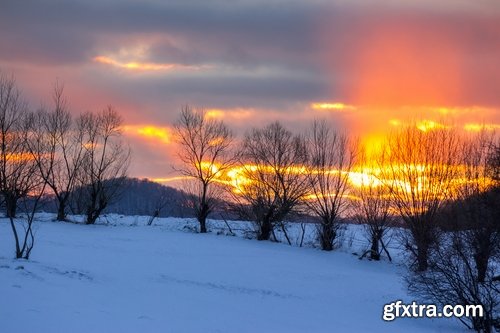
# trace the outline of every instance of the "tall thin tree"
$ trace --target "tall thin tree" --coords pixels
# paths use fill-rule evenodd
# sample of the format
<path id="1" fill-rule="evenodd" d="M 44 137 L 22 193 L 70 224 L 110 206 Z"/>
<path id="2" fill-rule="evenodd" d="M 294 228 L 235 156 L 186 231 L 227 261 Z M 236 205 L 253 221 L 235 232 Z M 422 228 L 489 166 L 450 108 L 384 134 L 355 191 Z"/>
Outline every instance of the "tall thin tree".
<path id="1" fill-rule="evenodd" d="M 80 180 L 80 188 L 76 190 L 77 195 L 83 196 L 84 207 L 86 216 L 86 224 L 94 224 L 108 204 L 120 194 L 123 182 L 128 171 L 130 160 L 130 150 L 123 141 L 121 128 L 122 124 L 122 119 L 113 107 L 109 106 L 99 113 L 87 113 L 82 115 L 77 119 L 79 131 L 83 133 L 83 140 L 84 154 L 82 160 L 82 172 Z"/>
<path id="2" fill-rule="evenodd" d="M 84 154 L 84 133 L 81 128 L 77 128 L 68 109 L 67 101 L 64 96 L 64 89 L 63 85 L 56 83 L 54 87 L 53 96 L 53 108 L 50 112 L 44 111 L 40 111 L 37 121 L 37 125 L 35 130 L 38 142 L 46 144 L 46 155 L 42 158 L 37 158 L 36 161 L 42 176 L 51 190 L 55 197 L 57 205 L 57 220 L 62 221 L 66 219 L 67 209 L 71 195 L 77 184 L 78 179 Z"/>
<path id="3" fill-rule="evenodd" d="M 183 165 L 176 168 L 181 174 L 189 179 L 185 187 L 191 198 L 196 217 L 200 226 L 200 233 L 207 233 L 206 220 L 213 210 L 217 202 L 217 198 L 220 194 L 218 180 L 235 162 L 231 149 L 234 139 L 232 131 L 222 122 L 208 117 L 204 111 L 200 110 L 196 111 L 187 106 L 182 109 L 179 119 L 174 126 L 175 140 L 179 147 L 178 156 Z"/>
<path id="4" fill-rule="evenodd" d="M 305 202 L 308 208 L 319 218 L 318 236 L 322 250 L 331 251 L 341 227 L 340 219 L 348 207 L 346 196 L 349 186 L 349 173 L 353 167 L 356 154 L 356 147 L 346 134 L 336 132 L 324 121 L 320 122 L 315 121 L 309 133 L 307 149 L 309 154 L 307 174 L 310 194 Z"/>
<path id="5" fill-rule="evenodd" d="M 33 135 L 35 128 L 35 114 L 28 112 L 27 105 L 22 99 L 20 91 L 17 87 L 14 78 L 10 78 L 0 74 L 0 193 L 6 208 L 6 214 L 9 219 L 14 238 L 16 258 L 29 258 L 35 239 L 33 229 L 34 215 L 39 201 L 45 190 L 46 184 L 38 171 L 36 160 L 46 156 L 45 146 L 37 142 Z M 16 212 L 19 202 L 28 198 L 32 199 L 32 208 L 29 213 L 26 209 L 27 219 L 16 218 Z"/>

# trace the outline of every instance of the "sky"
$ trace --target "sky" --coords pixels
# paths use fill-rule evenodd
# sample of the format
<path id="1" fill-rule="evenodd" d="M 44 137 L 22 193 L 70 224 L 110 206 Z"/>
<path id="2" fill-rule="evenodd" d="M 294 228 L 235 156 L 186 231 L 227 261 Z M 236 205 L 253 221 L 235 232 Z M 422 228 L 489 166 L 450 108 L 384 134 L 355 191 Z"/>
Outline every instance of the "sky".
<path id="1" fill-rule="evenodd" d="M 500 2 L 496 0 L 404 0 L 331 0 L 293 1 L 271 0 L 160 1 L 94 0 L 59 1 L 1 0 L 0 5 L 0 71 L 14 76 L 31 106 L 49 105 L 52 88 L 56 81 L 63 83 L 71 111 L 75 115 L 90 110 L 98 111 L 111 104 L 123 115 L 124 133 L 133 153 L 130 176 L 158 179 L 174 177 L 175 149 L 171 135 L 171 126 L 184 105 L 205 109 L 208 116 L 226 121 L 240 137 L 251 128 L 279 120 L 295 131 L 303 131 L 314 119 L 328 119 L 337 129 L 351 133 L 367 143 L 375 142 L 391 129 L 411 120 L 416 121 L 423 130 L 448 124 L 472 131 L 483 125 L 492 130 L 500 128 Z"/>

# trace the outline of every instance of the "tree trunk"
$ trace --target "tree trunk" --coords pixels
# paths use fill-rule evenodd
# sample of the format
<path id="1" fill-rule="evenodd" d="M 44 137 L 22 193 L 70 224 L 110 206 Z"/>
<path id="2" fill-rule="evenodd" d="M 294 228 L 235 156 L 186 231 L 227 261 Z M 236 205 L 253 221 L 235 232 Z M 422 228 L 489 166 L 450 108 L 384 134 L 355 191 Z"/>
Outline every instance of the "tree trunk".
<path id="1" fill-rule="evenodd" d="M 419 244 L 417 248 L 417 270 L 420 272 L 426 271 L 428 267 L 428 246 L 421 244 Z"/>
<path id="2" fill-rule="evenodd" d="M 474 260 L 475 260 L 478 277 L 477 276 L 479 282 L 481 283 L 485 281 L 488 267 L 488 256 L 483 255 L 480 253 L 474 255 Z"/>
<path id="3" fill-rule="evenodd" d="M 372 236 L 371 244 L 370 257 L 373 260 L 380 260 L 379 243 L 379 238 L 376 232 Z"/>
<path id="4" fill-rule="evenodd" d="M 16 259 L 22 258 L 22 252 L 20 248 L 19 238 L 13 217 L 9 217 L 9 219 L 13 233 L 15 241 L 16 253 Z"/>
<path id="5" fill-rule="evenodd" d="M 433 243 L 434 235 L 437 231 L 436 228 L 432 226 L 433 221 L 429 220 L 416 220 L 410 227 L 413 239 L 413 243 L 416 248 L 411 250 L 416 256 L 416 270 L 419 272 L 423 272 L 427 270 L 429 265 L 428 261 L 429 257 L 429 250 Z M 416 254 L 414 251 L 416 250 Z"/>
<path id="6" fill-rule="evenodd" d="M 17 200 L 15 197 L 8 195 L 6 196 L 5 196 L 6 216 L 6 217 L 10 218 L 14 218 L 16 217 L 17 205 Z"/>
<path id="7" fill-rule="evenodd" d="M 90 213 L 87 213 L 87 217 L 85 223 L 85 224 L 89 225 L 91 224 L 95 224 L 95 223 L 97 219 L 97 218 L 92 212 L 88 212 Z"/>
<path id="8" fill-rule="evenodd" d="M 202 217 L 199 219 L 200 229 L 200 233 L 207 233 L 206 222 L 206 217 Z"/>
<path id="9" fill-rule="evenodd" d="M 484 333 L 492 333 L 493 331 L 494 322 L 492 316 L 492 315 L 489 311 L 485 311 L 484 316 L 483 318 L 473 318 L 472 321 L 473 325 L 473 329 L 477 332 Z"/>
<path id="10" fill-rule="evenodd" d="M 87 213 L 87 217 L 85 223 L 85 224 L 89 225 L 91 224 L 95 224 L 101 213 L 102 209 L 100 208 L 96 208 L 92 209 L 88 209 Z"/>
<path id="11" fill-rule="evenodd" d="M 271 222 L 267 219 L 266 219 L 260 224 L 260 228 L 257 240 L 269 240 L 271 235 L 272 230 L 272 226 Z"/>
<path id="12" fill-rule="evenodd" d="M 66 219 L 65 206 L 66 206 L 64 201 L 59 201 L 59 203 L 57 215 L 57 221 L 65 221 Z"/>
<path id="13" fill-rule="evenodd" d="M 106 205 L 101 203 L 103 202 L 98 200 L 98 194 L 91 194 L 90 204 L 87 207 L 87 218 L 85 224 L 95 224 L 95 223 L 101 214 L 102 212 L 106 207 Z"/>
<path id="14" fill-rule="evenodd" d="M 321 226 L 320 233 L 320 237 L 321 249 L 325 251 L 332 251 L 333 249 L 333 243 L 336 237 L 336 233 L 333 227 L 333 223 L 329 221 L 326 222 L 324 221 Z"/>
<path id="15" fill-rule="evenodd" d="M 200 206 L 200 209 L 197 215 L 197 219 L 200 225 L 200 233 L 207 233 L 206 222 L 207 219 L 210 212 L 210 208 L 209 205 L 203 202 L 202 202 Z"/>

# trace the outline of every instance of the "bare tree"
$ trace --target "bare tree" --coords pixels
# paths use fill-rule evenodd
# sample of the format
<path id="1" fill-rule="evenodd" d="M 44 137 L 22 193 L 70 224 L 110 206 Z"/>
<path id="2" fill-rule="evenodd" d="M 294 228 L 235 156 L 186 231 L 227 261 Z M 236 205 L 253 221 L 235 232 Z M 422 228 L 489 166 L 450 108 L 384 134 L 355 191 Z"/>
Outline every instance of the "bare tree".
<path id="1" fill-rule="evenodd" d="M 36 121 L 35 131 L 39 144 L 44 144 L 46 152 L 44 158 L 37 158 L 36 161 L 42 176 L 53 193 L 57 202 L 57 220 L 62 221 L 66 219 L 66 212 L 70 197 L 77 183 L 81 165 L 84 154 L 84 134 L 82 130 L 75 127 L 63 93 L 64 89 L 62 85 L 57 83 L 54 87 L 53 98 L 54 107 L 51 112 L 40 111 Z"/>
<path id="2" fill-rule="evenodd" d="M 29 177 L 21 179 L 19 185 L 28 189 L 27 195 L 20 199 L 25 217 L 22 221 L 17 222 L 22 223 L 24 232 L 20 235 L 24 235 L 22 243 L 18 243 L 18 238 L 16 234 L 16 257 L 19 258 L 29 259 L 30 255 L 35 243 L 35 237 L 33 227 L 35 220 L 35 215 L 38 210 L 41 200 L 46 192 L 47 182 L 37 167 L 39 164 L 44 165 L 50 165 L 52 161 L 48 145 L 44 141 L 40 141 L 40 136 L 37 134 L 40 132 L 39 119 L 43 118 L 44 114 L 40 112 L 28 113 L 23 122 L 23 127 L 21 131 L 23 134 L 26 147 L 29 154 L 25 163 L 29 164 L 32 172 Z M 13 218 L 11 217 L 11 224 L 13 224 Z"/>
<path id="3" fill-rule="evenodd" d="M 331 251 L 334 247 L 334 243 L 341 227 L 340 218 L 345 212 L 348 206 L 348 202 L 345 197 L 349 186 L 349 173 L 353 167 L 356 151 L 354 144 L 345 134 L 335 132 L 324 122 L 314 122 L 308 136 L 308 140 L 307 149 L 309 154 L 307 178 L 310 192 L 309 199 L 305 201 L 307 206 L 320 220 L 320 224 L 318 228 L 318 236 L 322 250 Z"/>
<path id="4" fill-rule="evenodd" d="M 35 164 L 31 158 L 26 141 L 26 121 L 28 117 L 27 105 L 22 99 L 21 94 L 16 85 L 14 78 L 5 76 L 0 74 L 0 179 L 0 190 L 4 204 L 5 204 L 7 217 L 15 217 L 18 200 L 28 194 L 30 189 L 26 180 L 34 171 Z"/>
<path id="5" fill-rule="evenodd" d="M 500 325 L 500 290 L 498 282 L 494 280 L 496 266 L 487 267 L 483 281 L 480 281 L 475 263 L 473 244 L 469 242 L 470 238 L 461 231 L 455 231 L 442 234 L 443 238 L 436 247 L 432 248 L 429 253 L 429 267 L 428 271 L 411 272 L 407 279 L 410 292 L 426 302 L 430 301 L 441 306 L 448 304 L 471 305 L 479 305 L 483 307 L 483 316 L 458 318 L 460 321 L 470 329 L 485 333 L 493 332 L 493 325 Z"/>
<path id="6" fill-rule="evenodd" d="M 296 209 L 307 192 L 307 180 L 305 176 L 307 158 L 305 141 L 302 137 L 294 135 L 280 124 L 276 122 L 261 129 L 254 129 L 246 135 L 242 146 L 241 167 L 241 174 L 237 186 L 236 200 L 239 204 L 240 211 L 243 215 L 256 223 L 259 240 L 269 240 L 276 226 L 280 227 L 289 243 L 291 242 L 287 235 L 284 221 L 287 216 Z"/>
<path id="7" fill-rule="evenodd" d="M 21 96 L 13 78 L 9 78 L 0 74 L 0 192 L 6 207 L 6 214 L 9 219 L 14 238 L 16 258 L 28 258 L 34 245 L 34 237 L 33 228 L 34 216 L 38 203 L 44 192 L 46 184 L 38 171 L 36 160 L 46 156 L 43 145 L 33 144 L 35 141 L 33 136 L 35 115 L 28 112 L 27 107 Z M 33 200 L 31 212 L 27 212 L 27 219 L 16 218 L 16 212 L 19 201 L 28 197 Z"/>
<path id="8" fill-rule="evenodd" d="M 490 177 L 491 163 L 491 158 L 495 153 L 495 144 L 494 134 L 490 134 L 483 130 L 477 135 L 470 138 L 464 144 L 462 150 L 463 155 L 460 182 L 458 186 L 458 197 L 456 201 L 450 204 L 453 214 L 447 218 L 454 223 L 456 229 L 463 230 L 463 236 L 467 238 L 467 242 L 472 252 L 479 282 L 484 282 L 488 267 L 492 258 L 500 255 L 500 208 L 498 204 L 500 200 L 500 180 Z"/>
<path id="9" fill-rule="evenodd" d="M 500 329 L 500 287 L 499 283 L 500 245 L 500 209 L 498 205 L 500 201 L 500 180 L 495 177 L 497 164 L 495 162 L 498 152 L 494 135 L 483 131 L 463 142 L 459 176 L 456 186 L 457 198 L 445 206 L 442 214 L 445 230 L 438 245 L 430 250 L 429 263 L 429 270 L 409 275 L 408 280 L 410 291 L 426 300 L 431 300 L 441 305 L 450 304 L 471 304 L 483 306 L 484 316 L 459 319 L 466 326 L 479 332 L 492 332 L 494 326 Z"/>
<path id="10" fill-rule="evenodd" d="M 130 160 L 130 149 L 123 143 L 121 128 L 122 120 L 118 113 L 110 106 L 99 113 L 88 113 L 81 115 L 77 122 L 78 131 L 82 132 L 84 152 L 81 164 L 80 188 L 75 191 L 79 196 L 83 196 L 83 202 L 85 206 L 86 224 L 94 224 L 108 204 L 118 196 L 123 182 L 127 173 Z"/>
<path id="11" fill-rule="evenodd" d="M 189 179 L 184 190 L 194 199 L 191 203 L 200 226 L 200 233 L 207 233 L 206 221 L 217 202 L 217 198 L 221 193 L 218 178 L 234 164 L 235 160 L 231 152 L 231 147 L 234 141 L 234 136 L 230 129 L 221 121 L 207 118 L 204 111 L 196 111 L 187 106 L 182 109 L 179 119 L 174 127 L 176 141 L 179 146 L 178 156 L 183 165 L 177 170 Z"/>
<path id="12" fill-rule="evenodd" d="M 390 211 L 391 205 L 390 194 L 387 188 L 376 177 L 373 173 L 382 163 L 373 160 L 374 157 L 367 159 L 366 154 L 362 154 L 358 160 L 360 167 L 359 171 L 361 176 L 360 181 L 357 185 L 357 188 L 351 192 L 354 197 L 351 201 L 351 209 L 354 219 L 359 223 L 364 225 L 366 235 L 370 243 L 370 248 L 360 256 L 360 260 L 369 253 L 371 260 L 380 260 L 382 251 L 385 252 L 390 261 L 392 259 L 386 245 L 387 233 L 388 229 L 394 224 L 394 219 Z"/>
<path id="13" fill-rule="evenodd" d="M 405 236 L 403 241 L 407 249 L 415 259 L 417 270 L 422 271 L 426 270 L 428 265 L 428 255 L 430 248 L 436 244 L 438 232 L 438 213 L 443 204 L 453 197 L 458 170 L 460 141 L 456 132 L 450 129 L 436 129 L 428 131 L 422 131 L 412 124 L 389 136 L 385 157 L 388 164 L 381 167 L 381 178 L 389 190 L 394 208 L 401 217 L 409 231 Z"/>
<path id="14" fill-rule="evenodd" d="M 500 180 L 500 138 L 497 137 L 495 141 L 495 139 L 491 142 L 491 146 L 489 150 L 489 154 L 487 162 L 487 175 L 492 179 L 495 181 L 499 182 Z"/>

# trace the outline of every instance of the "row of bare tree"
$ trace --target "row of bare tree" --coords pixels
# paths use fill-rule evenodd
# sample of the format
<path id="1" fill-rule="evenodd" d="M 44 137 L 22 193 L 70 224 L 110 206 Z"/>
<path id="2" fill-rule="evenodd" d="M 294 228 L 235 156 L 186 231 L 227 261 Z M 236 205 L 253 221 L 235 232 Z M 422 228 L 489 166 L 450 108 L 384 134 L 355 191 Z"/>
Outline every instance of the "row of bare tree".
<path id="1" fill-rule="evenodd" d="M 196 210 L 201 232 L 207 232 L 206 220 L 218 202 L 227 201 L 244 218 L 255 222 L 258 240 L 269 240 L 278 227 L 290 244 L 285 222 L 294 212 L 301 211 L 316 217 L 319 243 L 323 250 L 332 250 L 343 226 L 342 218 L 350 217 L 366 226 L 370 247 L 362 256 L 370 254 L 371 259 L 379 260 L 383 252 L 391 259 L 384 240 L 389 227 L 398 226 L 403 244 L 408 254 L 411 270 L 408 279 L 410 289 L 426 301 L 434 301 L 440 304 L 482 304 L 487 314 L 483 319 L 469 318 L 471 328 L 488 332 L 498 318 L 499 295 L 498 288 L 500 253 L 500 143 L 494 133 L 483 131 L 473 135 L 466 135 L 451 128 L 445 128 L 423 131 L 412 125 L 403 127 L 388 136 L 387 141 L 377 156 L 367 156 L 347 134 L 334 131 L 326 122 L 315 122 L 304 136 L 294 134 L 279 123 L 249 130 L 240 142 L 222 121 L 209 118 L 202 112 L 185 106 L 175 127 L 180 159 L 183 163 L 180 171 L 192 180 L 187 189 L 194 197 L 192 205 Z"/>
<path id="2" fill-rule="evenodd" d="M 276 228 L 280 228 L 287 238 L 285 220 L 304 203 L 321 219 L 320 238 L 323 250 L 332 250 L 339 226 L 338 222 L 345 208 L 345 193 L 348 183 L 348 173 L 340 170 L 350 170 L 353 166 L 356 150 L 346 135 L 333 132 L 325 123 L 316 123 L 308 137 L 296 135 L 278 123 L 273 123 L 263 128 L 256 128 L 247 133 L 242 142 L 237 147 L 235 136 L 222 121 L 207 118 L 203 112 L 186 107 L 182 110 L 180 118 L 175 127 L 177 141 L 180 145 L 179 157 L 183 164 L 179 170 L 194 181 L 187 185 L 186 190 L 194 195 L 195 200 L 193 204 L 200 226 L 200 232 L 207 232 L 206 219 L 216 204 L 222 200 L 230 201 L 241 216 L 256 223 L 258 240 L 267 240 L 271 238 Z M 306 172 L 308 163 L 314 164 L 314 172 Z M 234 172 L 232 181 L 228 176 L 228 172 Z"/>
<path id="3" fill-rule="evenodd" d="M 43 107 L 35 111 L 30 110 L 13 78 L 0 73 L 0 197 L 11 225 L 15 241 L 17 258 L 28 258 L 34 245 L 33 223 L 35 214 L 41 198 L 45 195 L 54 195 L 58 208 L 57 220 L 65 220 L 70 200 L 75 199 L 85 206 L 86 224 L 93 224 L 119 188 L 119 183 L 126 173 L 130 156 L 129 149 L 122 141 L 120 129 L 122 121 L 118 113 L 111 106 L 98 113 L 86 112 L 74 118 L 70 112 L 60 84 L 54 86 L 52 107 L 48 108 Z M 24 217 L 16 212 L 21 205 Z M 78 198 L 74 197 L 77 192 Z"/>

